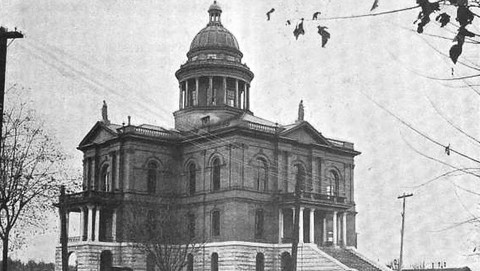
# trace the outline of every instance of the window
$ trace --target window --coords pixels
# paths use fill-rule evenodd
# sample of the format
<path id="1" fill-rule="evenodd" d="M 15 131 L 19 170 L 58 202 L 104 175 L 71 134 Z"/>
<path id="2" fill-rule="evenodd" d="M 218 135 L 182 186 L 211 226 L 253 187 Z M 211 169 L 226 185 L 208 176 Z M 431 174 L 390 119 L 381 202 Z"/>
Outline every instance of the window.
<path id="1" fill-rule="evenodd" d="M 255 238 L 258 239 L 263 238 L 264 228 L 264 213 L 262 209 L 258 209 L 255 213 Z"/>
<path id="2" fill-rule="evenodd" d="M 146 222 L 145 220 L 146 226 L 145 224 L 147 232 L 151 237 L 155 236 L 156 232 L 156 220 L 155 211 L 151 210 L 148 210 L 147 215 Z"/>
<path id="3" fill-rule="evenodd" d="M 204 116 L 206 117 L 202 117 L 201 120 L 202 121 L 202 125 L 207 126 L 205 125 L 209 125 L 210 121 L 210 116 Z"/>
<path id="4" fill-rule="evenodd" d="M 214 252 L 213 254 L 212 252 L 211 259 L 211 271 L 217 271 L 219 270 L 218 265 L 218 254 Z"/>
<path id="5" fill-rule="evenodd" d="M 157 165 L 155 162 L 150 162 L 147 167 L 148 167 L 147 180 L 147 192 L 150 194 L 154 194 L 156 193 L 157 173 L 158 166 Z"/>
<path id="6" fill-rule="evenodd" d="M 188 214 L 187 216 L 188 226 L 187 224 L 188 230 L 188 234 L 190 239 L 193 239 L 195 236 L 195 215 L 193 214 Z"/>
<path id="7" fill-rule="evenodd" d="M 212 189 L 213 191 L 217 191 L 220 190 L 220 160 L 217 158 L 216 157 L 213 161 L 212 166 L 213 164 L 212 171 Z"/>
<path id="8" fill-rule="evenodd" d="M 328 179 L 330 183 L 330 188 L 329 195 L 335 196 L 339 196 L 339 192 L 340 180 L 339 176 L 337 172 L 333 170 L 330 170 L 329 173 Z"/>
<path id="9" fill-rule="evenodd" d="M 194 195 L 196 191 L 196 167 L 193 163 L 189 165 L 188 170 L 189 181 L 188 182 L 188 191 L 189 195 Z"/>
<path id="10" fill-rule="evenodd" d="M 235 105 L 235 91 L 228 90 L 227 93 L 227 104 L 232 107 L 236 106 Z"/>
<path id="11" fill-rule="evenodd" d="M 155 262 L 154 255 L 150 253 L 147 254 L 146 265 L 146 271 L 155 271 Z"/>
<path id="12" fill-rule="evenodd" d="M 296 164 L 294 167 L 295 185 L 299 185 L 298 186 L 301 191 L 305 191 L 305 171 L 304 167 L 300 164 Z"/>
<path id="13" fill-rule="evenodd" d="M 255 189 L 259 191 L 266 191 L 267 189 L 267 175 L 268 171 L 267 164 L 265 160 L 261 158 L 257 158 L 256 160 L 255 169 Z"/>
<path id="14" fill-rule="evenodd" d="M 257 253 L 256 258 L 256 271 L 264 271 L 264 261 L 265 263 L 264 254 L 262 253 Z"/>
<path id="15" fill-rule="evenodd" d="M 102 168 L 101 175 L 101 191 L 103 191 L 107 192 L 111 191 L 110 180 L 110 174 L 108 165 L 106 165 Z"/>
<path id="16" fill-rule="evenodd" d="M 220 234 L 220 212 L 218 211 L 213 211 L 212 214 L 212 236 L 219 236 Z"/>
<path id="17" fill-rule="evenodd" d="M 112 264 L 112 252 L 109 250 L 105 250 L 101 252 L 100 257 L 100 271 L 104 271 L 111 270 Z"/>
<path id="18" fill-rule="evenodd" d="M 281 270 L 284 271 L 292 271 L 293 269 L 293 263 L 291 255 L 287 252 L 283 252 L 281 255 Z"/>
<path id="19" fill-rule="evenodd" d="M 187 271 L 193 271 L 194 269 L 194 256 L 190 253 L 189 255 L 188 253 L 187 260 Z"/>

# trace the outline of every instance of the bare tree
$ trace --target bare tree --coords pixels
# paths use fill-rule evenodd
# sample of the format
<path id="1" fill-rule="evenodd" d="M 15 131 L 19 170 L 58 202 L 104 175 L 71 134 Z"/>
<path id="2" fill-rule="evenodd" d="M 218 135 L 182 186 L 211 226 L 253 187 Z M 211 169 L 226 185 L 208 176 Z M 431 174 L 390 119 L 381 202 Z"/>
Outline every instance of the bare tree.
<path id="1" fill-rule="evenodd" d="M 147 255 L 147 266 L 151 264 L 156 266 L 161 271 L 181 271 L 188 265 L 188 255 L 200 250 L 204 242 L 201 237 L 196 236 L 195 231 L 195 215 L 188 213 L 182 213 L 177 203 L 175 194 L 169 194 L 167 195 L 162 195 L 159 202 L 153 203 L 139 197 L 135 201 L 129 202 L 125 209 L 126 211 L 127 230 L 130 237 L 134 242 L 136 247 Z"/>
<path id="2" fill-rule="evenodd" d="M 59 150 L 58 145 L 45 131 L 42 124 L 34 119 L 34 111 L 29 109 L 26 103 L 17 103 L 14 107 L 6 110 L 3 117 L 3 132 L 1 136 L 0 167 L 0 237 L 3 247 L 3 253 L 2 270 L 7 270 L 9 249 L 11 249 L 15 238 L 22 236 L 22 227 L 42 227 L 42 223 L 45 217 L 45 211 L 53 211 L 52 205 L 59 186 L 58 176 L 62 163 L 65 159 L 65 155 Z"/>

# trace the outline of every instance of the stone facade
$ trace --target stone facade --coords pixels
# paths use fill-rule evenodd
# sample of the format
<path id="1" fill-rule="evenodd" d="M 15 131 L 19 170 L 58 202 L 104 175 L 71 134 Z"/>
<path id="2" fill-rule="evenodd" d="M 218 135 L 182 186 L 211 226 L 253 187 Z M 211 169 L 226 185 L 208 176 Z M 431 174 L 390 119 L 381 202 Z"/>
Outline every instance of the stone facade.
<path id="1" fill-rule="evenodd" d="M 299 208 L 299 264 L 303 264 L 305 270 L 349 270 L 345 266 L 321 251 L 318 247 L 326 246 L 343 247 L 356 246 L 354 187 L 354 157 L 360 153 L 355 150 L 352 143 L 326 138 L 307 122 L 303 120 L 303 105 L 299 110 L 299 119 L 293 124 L 281 125 L 257 117 L 249 110 L 250 83 L 254 75 L 241 61 L 242 55 L 235 37 L 221 25 L 221 8 L 215 2 L 209 9 L 209 23 L 195 38 L 187 55 L 188 60 L 176 73 L 179 84 L 179 110 L 174 112 L 175 130 L 148 125 L 120 125 L 110 123 L 104 105 L 103 120 L 96 123 L 77 148 L 84 153 L 83 191 L 65 197 L 70 217 L 78 216 L 77 222 L 72 219 L 68 223 L 78 225 L 78 234 L 69 233 L 69 251 L 76 254 L 79 271 L 107 270 L 109 266 L 128 267 L 134 270 L 147 270 L 146 256 L 137 249 L 126 227 L 126 207 L 140 201 L 150 206 L 152 210 L 161 209 L 165 195 L 174 195 L 180 221 L 184 221 L 186 214 L 194 220 L 194 235 L 205 241 L 204 247 L 193 254 L 193 270 L 211 270 L 213 253 L 217 253 L 219 270 L 253 270 L 261 257 L 265 270 L 282 270 L 282 256 L 290 252 L 293 233 L 295 197 L 295 185 L 300 183 Z M 61 270 L 59 251 L 57 249 L 57 270 Z"/>

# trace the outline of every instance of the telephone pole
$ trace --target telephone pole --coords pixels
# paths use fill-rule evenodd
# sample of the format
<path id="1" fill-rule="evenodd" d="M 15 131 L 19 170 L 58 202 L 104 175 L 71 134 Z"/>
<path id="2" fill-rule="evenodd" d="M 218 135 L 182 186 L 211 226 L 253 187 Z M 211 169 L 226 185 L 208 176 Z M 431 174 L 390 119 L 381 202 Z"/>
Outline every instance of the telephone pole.
<path id="1" fill-rule="evenodd" d="M 4 106 L 5 84 L 6 63 L 7 55 L 7 46 L 8 48 L 7 41 L 10 39 L 15 39 L 24 37 L 22 33 L 17 31 L 8 31 L 8 29 L 0 26 L 0 114 L 1 118 L 0 125 L 0 154 L 1 152 L 1 145 L 2 147 L 1 137 L 3 134 L 3 120 Z"/>
<path id="2" fill-rule="evenodd" d="M 403 210 L 401 216 L 402 214 L 402 219 L 401 236 L 400 255 L 398 269 L 398 271 L 402 271 L 403 265 L 402 267 L 403 261 L 403 246 L 404 230 L 405 214 L 405 210 L 406 198 L 409 197 L 413 196 L 413 194 L 404 194 L 400 196 L 398 196 L 398 199 L 403 199 Z"/>

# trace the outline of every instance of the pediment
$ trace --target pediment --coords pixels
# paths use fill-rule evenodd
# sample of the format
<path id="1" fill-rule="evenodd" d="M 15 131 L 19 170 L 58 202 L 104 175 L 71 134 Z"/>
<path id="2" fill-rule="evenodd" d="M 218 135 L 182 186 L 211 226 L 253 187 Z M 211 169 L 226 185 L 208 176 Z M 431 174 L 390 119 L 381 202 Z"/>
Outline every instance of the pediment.
<path id="1" fill-rule="evenodd" d="M 97 122 L 84 138 L 79 145 L 79 147 L 80 147 L 92 144 L 99 144 L 107 141 L 117 136 L 116 131 L 110 128 L 102 122 Z"/>
<path id="2" fill-rule="evenodd" d="M 301 143 L 308 144 L 331 145 L 326 138 L 321 135 L 316 129 L 307 122 L 304 121 L 282 132 L 281 136 L 294 140 Z"/>

